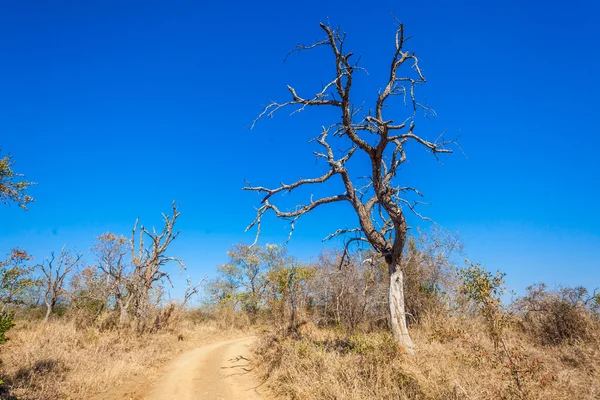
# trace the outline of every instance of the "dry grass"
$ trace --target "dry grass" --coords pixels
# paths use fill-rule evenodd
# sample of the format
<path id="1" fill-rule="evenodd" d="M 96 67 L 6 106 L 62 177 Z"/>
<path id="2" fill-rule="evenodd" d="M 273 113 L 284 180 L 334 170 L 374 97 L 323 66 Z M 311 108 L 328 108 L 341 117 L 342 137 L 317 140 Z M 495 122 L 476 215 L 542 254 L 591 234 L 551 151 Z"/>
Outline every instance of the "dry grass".
<path id="1" fill-rule="evenodd" d="M 266 333 L 262 338 L 257 351 L 261 372 L 270 388 L 281 397 L 292 399 L 444 399 L 596 399 L 600 398 L 600 353 L 597 339 L 588 342 L 574 341 L 556 346 L 543 346 L 517 326 L 508 327 L 503 335 L 507 350 L 495 348 L 481 321 L 470 318 L 430 317 L 411 330 L 418 350 L 412 359 L 396 349 L 387 333 L 382 331 L 345 337 L 341 332 L 315 328 L 305 329 L 301 339 L 297 340 Z"/>
<path id="2" fill-rule="evenodd" d="M 96 328 L 78 329 L 74 320 L 62 319 L 44 325 L 37 321 L 18 321 L 17 326 L 9 332 L 10 341 L 1 347 L 2 371 L 4 392 L 0 398 L 37 399 L 87 399 L 110 388 L 124 385 L 132 380 L 148 382 L 157 376 L 162 365 L 184 350 L 206 343 L 244 334 L 238 329 L 222 329 L 214 320 L 197 323 L 181 317 L 175 323 L 158 333 L 139 336 L 128 330 L 115 330 L 101 331 Z M 179 335 L 183 335 L 184 341 L 178 340 Z"/>

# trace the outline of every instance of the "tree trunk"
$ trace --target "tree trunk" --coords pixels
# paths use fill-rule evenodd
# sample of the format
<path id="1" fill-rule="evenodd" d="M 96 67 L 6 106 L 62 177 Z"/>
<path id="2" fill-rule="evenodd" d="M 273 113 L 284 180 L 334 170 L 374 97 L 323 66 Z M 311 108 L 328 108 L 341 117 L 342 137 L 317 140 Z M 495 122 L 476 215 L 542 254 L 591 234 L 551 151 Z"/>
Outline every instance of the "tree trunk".
<path id="1" fill-rule="evenodd" d="M 389 277 L 389 302 L 390 322 L 391 328 L 395 341 L 410 355 L 414 354 L 413 344 L 408 332 L 406 318 L 404 291 L 404 283 L 403 272 L 398 261 L 392 261 L 388 263 Z"/>
<path id="2" fill-rule="evenodd" d="M 127 309 L 129 304 L 129 300 L 125 305 L 122 298 L 118 298 L 117 300 L 119 309 L 120 310 L 119 325 L 120 327 L 124 326 L 128 319 L 128 314 Z"/>
<path id="3" fill-rule="evenodd" d="M 43 322 L 46 323 L 47 323 L 52 312 L 53 308 L 51 303 L 46 302 L 47 311 L 46 312 L 45 317 Z"/>

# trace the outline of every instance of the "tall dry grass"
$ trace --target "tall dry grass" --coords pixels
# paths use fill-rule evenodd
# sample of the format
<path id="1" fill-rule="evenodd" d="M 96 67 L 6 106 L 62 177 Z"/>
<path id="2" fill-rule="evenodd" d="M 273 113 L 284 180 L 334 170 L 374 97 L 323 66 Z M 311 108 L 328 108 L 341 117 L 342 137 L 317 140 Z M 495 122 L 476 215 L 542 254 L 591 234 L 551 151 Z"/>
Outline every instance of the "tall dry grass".
<path id="1" fill-rule="evenodd" d="M 285 399 L 328 399 L 347 400 L 386 399 L 468 399 L 600 399 L 600 358 L 598 329 L 594 340 L 575 340 L 555 346 L 544 346 L 515 322 L 506 328 L 503 339 L 506 349 L 498 348 L 488 334 L 483 321 L 469 317 L 450 317 L 443 315 L 430 315 L 411 330 L 417 348 L 414 358 L 404 354 L 394 345 L 387 331 L 378 331 L 347 336 L 340 330 L 305 327 L 300 340 L 269 333 L 264 334 L 257 348 L 257 360 L 261 374 L 271 389 Z"/>
<path id="2" fill-rule="evenodd" d="M 21 320 L 9 333 L 10 341 L 0 348 L 2 378 L 4 382 L 0 398 L 29 400 L 62 399 L 88 399 L 113 387 L 126 386 L 133 381 L 150 382 L 158 375 L 161 366 L 181 352 L 201 344 L 243 335 L 243 330 L 224 326 L 216 321 L 207 320 L 199 321 L 180 315 L 167 328 L 152 334 L 138 335 L 134 330 L 124 329 L 101 330 L 93 326 L 81 329 L 76 318 L 61 318 L 44 325 L 38 320 Z"/>

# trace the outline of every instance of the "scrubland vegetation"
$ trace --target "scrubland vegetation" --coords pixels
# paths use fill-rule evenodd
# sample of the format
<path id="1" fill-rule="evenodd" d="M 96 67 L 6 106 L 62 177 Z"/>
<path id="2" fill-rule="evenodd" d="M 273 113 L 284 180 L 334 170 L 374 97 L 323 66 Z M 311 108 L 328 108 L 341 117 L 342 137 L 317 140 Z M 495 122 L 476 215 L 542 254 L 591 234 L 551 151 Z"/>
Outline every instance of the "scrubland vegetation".
<path id="1" fill-rule="evenodd" d="M 182 351 L 206 343 L 247 334 L 247 318 L 223 311 L 209 315 L 199 310 L 190 310 L 187 303 L 199 290 L 202 279 L 195 285 L 190 279 L 183 299 L 171 302 L 165 298 L 166 289 L 170 283 L 170 277 L 164 268 L 167 262 L 182 262 L 168 253 L 168 246 L 179 234 L 173 229 L 179 213 L 174 206 L 172 215 L 164 216 L 164 229 L 159 232 L 146 230 L 136 224 L 131 241 L 113 233 L 101 234 L 91 250 L 91 257 L 85 265 L 82 253 L 65 248 L 37 263 L 25 250 L 13 249 L 0 264 L 0 297 L 2 308 L 0 312 L 0 377 L 0 399 L 85 399 L 121 387 L 126 390 L 121 393 L 126 399 L 127 387 L 134 391 L 137 383 L 148 386 L 156 376 L 161 366 Z"/>
<path id="2" fill-rule="evenodd" d="M 361 70 L 344 48 L 345 32 L 321 23 L 326 39 L 309 46 L 297 45 L 296 52 L 323 46 L 329 49 L 335 75 L 320 93 L 304 98 L 288 85 L 292 99 L 284 103 L 271 102 L 257 118 L 269 117 L 284 107 L 296 108 L 292 114 L 314 106 L 331 107 L 341 114 L 341 120 L 323 130 L 315 140 L 320 150 L 314 153 L 330 169 L 322 175 L 271 188 L 248 185 L 244 188 L 263 196 L 251 228 L 256 228 L 258 243 L 262 218 L 267 212 L 293 223 L 319 206 L 339 202 L 350 204 L 356 212 L 359 228 L 336 230 L 328 239 L 349 234 L 344 248 L 323 250 L 317 260 L 300 260 L 287 253 L 284 246 L 237 244 L 229 252 L 229 262 L 219 266 L 217 278 L 189 282 L 182 299 L 174 303 L 164 296 L 172 280 L 164 267 L 171 262 L 185 268 L 183 261 L 171 254 L 169 247 L 179 234 L 174 225 L 180 214 L 175 204 L 170 215 L 164 215 L 163 230 L 147 230 L 136 221 L 130 238 L 109 232 L 98 236 L 86 264 L 84 254 L 66 247 L 42 260 L 33 260 L 25 250 L 14 248 L 0 264 L 0 367 L 2 399 L 86 399 L 120 385 L 152 381 L 161 365 L 184 349 L 251 331 L 260 333 L 253 361 L 257 374 L 277 397 L 295 399 L 600 399 L 600 295 L 583 287 L 550 288 L 537 283 L 510 301 L 502 272 L 489 272 L 482 265 L 465 261 L 458 238 L 440 231 L 420 232 L 411 238 L 405 210 L 426 221 L 415 208 L 423 195 L 415 188 L 396 184 L 395 179 L 406 159 L 405 143 L 413 143 L 437 157 L 454 152 L 457 140 L 440 137 L 433 142 L 414 133 L 416 113 L 436 114 L 417 100 L 414 89 L 426 82 L 415 54 L 404 49 L 406 39 L 402 23 L 396 33 L 389 78 L 370 111 L 354 104 L 350 98 L 354 70 Z M 275 195 L 339 178 L 345 187 L 340 194 L 307 201 L 290 211 L 281 211 L 272 201 Z M 0 202 L 15 202 L 23 208 L 34 199 L 25 193 L 30 184 L 12 171 L 12 158 L 0 158 Z M 395 122 L 387 116 L 387 102 L 398 95 L 410 113 Z M 369 159 L 366 173 L 350 173 L 347 164 L 356 152 Z M 199 292 L 204 297 L 203 307 L 191 310 L 188 301 Z M 355 181 L 351 178 L 371 174 Z"/>
<path id="3" fill-rule="evenodd" d="M 409 328 L 416 344 L 415 356 L 408 355 L 395 341 L 390 333 L 386 311 L 386 264 L 369 252 L 357 252 L 340 265 L 341 253 L 325 252 L 316 262 L 305 264 L 289 258 L 280 249 L 274 262 L 274 246 L 262 249 L 239 246 L 230 252 L 232 263 L 220 267 L 221 277 L 211 284 L 221 306 L 247 314 L 250 321 L 258 321 L 264 328 L 256 352 L 256 364 L 261 376 L 274 393 L 283 398 L 301 399 L 595 399 L 600 395 L 600 354 L 598 350 L 600 327 L 600 298 L 581 287 L 550 290 L 542 284 L 532 285 L 524 296 L 508 302 L 502 273 L 491 273 L 481 266 L 460 260 L 460 247 L 455 237 L 433 233 L 410 240 L 405 257 L 407 307 L 410 318 Z"/>
<path id="4" fill-rule="evenodd" d="M 102 393 L 111 392 L 116 388 L 122 397 L 116 395 L 110 398 L 130 398 L 127 393 L 135 393 L 139 386 L 149 387 L 160 372 L 160 367 L 182 351 L 204 344 L 232 337 L 243 336 L 244 332 L 223 326 L 213 321 L 206 321 L 180 311 L 176 311 L 167 327 L 156 332 L 140 334 L 133 329 L 103 327 L 99 324 L 85 327 L 79 325 L 77 316 L 63 314 L 44 325 L 39 315 L 30 319 L 17 318 L 15 327 L 10 331 L 10 341 L 2 347 L 2 363 L 3 391 L 0 398 L 15 399 L 88 399 Z"/>
<path id="5" fill-rule="evenodd" d="M 410 239 L 404 255 L 405 289 L 409 328 L 415 343 L 415 354 L 411 356 L 395 341 L 389 329 L 387 264 L 373 252 L 364 250 L 348 253 L 327 249 L 315 260 L 309 262 L 289 256 L 284 247 L 237 244 L 228 253 L 230 261 L 218 267 L 218 276 L 197 286 L 190 284 L 181 302 L 167 302 L 163 297 L 168 275 L 154 281 L 147 289 L 136 273 L 148 271 L 151 261 L 138 262 L 127 253 L 136 243 L 111 234 L 101 235 L 93 249 L 96 262 L 84 268 L 78 265 L 76 253 L 65 250 L 37 265 L 24 250 L 14 250 L 2 264 L 2 339 L 1 351 L 2 399 L 89 399 L 120 386 L 126 399 L 127 388 L 153 381 L 162 365 L 182 351 L 202 344 L 259 331 L 253 364 L 259 377 L 275 396 L 292 399 L 595 399 L 600 395 L 600 296 L 581 287 L 551 290 L 541 283 L 531 286 L 525 294 L 509 302 L 502 272 L 491 273 L 481 266 L 465 261 L 457 237 L 434 231 Z M 155 240 L 150 241 L 147 260 L 176 260 Z M 185 303 L 198 291 L 204 293 L 202 307 L 191 309 Z M 171 217 L 165 217 L 165 237 L 175 234 Z M 54 278 L 48 279 L 44 271 L 52 263 Z M 164 273 L 162 264 L 153 270 L 157 277 Z"/>

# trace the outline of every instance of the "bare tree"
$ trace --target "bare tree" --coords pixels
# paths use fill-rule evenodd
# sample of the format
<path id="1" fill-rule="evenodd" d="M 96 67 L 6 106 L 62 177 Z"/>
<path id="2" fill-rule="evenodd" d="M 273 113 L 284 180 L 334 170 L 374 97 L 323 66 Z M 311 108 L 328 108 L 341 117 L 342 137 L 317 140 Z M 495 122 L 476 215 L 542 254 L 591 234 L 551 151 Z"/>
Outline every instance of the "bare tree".
<path id="1" fill-rule="evenodd" d="M 64 289 L 65 279 L 69 274 L 79 263 L 82 257 L 82 254 L 70 250 L 66 250 L 64 245 L 60 254 L 57 258 L 54 252 L 41 264 L 37 265 L 38 269 L 42 272 L 43 276 L 41 282 L 43 289 L 43 298 L 47 311 L 44 320 L 46 324 L 55 307 L 61 298 L 66 292 Z"/>
<path id="2" fill-rule="evenodd" d="M 437 158 L 439 154 L 452 152 L 448 145 L 454 142 L 445 140 L 442 135 L 433 142 L 416 133 L 416 115 L 419 110 L 431 115 L 434 111 L 417 101 L 415 89 L 426 82 L 415 54 L 404 49 L 407 39 L 403 25 L 399 24 L 395 37 L 395 48 L 385 86 L 379 91 L 373 108 L 364 113 L 362 106 L 356 107 L 351 97 L 351 91 L 355 72 L 363 69 L 351 61 L 352 53 L 344 50 L 345 33 L 321 22 L 320 26 L 327 36 L 323 40 L 310 45 L 297 45 L 295 52 L 325 46 L 330 50 L 333 56 L 335 76 L 321 91 L 310 97 L 301 96 L 293 87 L 287 86 L 292 99 L 283 103 L 271 102 L 259 115 L 252 126 L 262 117 L 270 117 L 283 108 L 294 107 L 296 113 L 314 106 L 336 109 L 341 115 L 341 121 L 323 128 L 321 134 L 313 140 L 323 149 L 314 153 L 318 159 L 324 160 L 329 168 L 322 176 L 310 179 L 300 179 L 292 183 L 270 188 L 248 184 L 244 189 L 264 194 L 255 219 L 246 229 L 256 227 L 258 239 L 262 217 L 267 212 L 273 212 L 276 216 L 290 221 L 292 235 L 296 221 L 302 216 L 323 205 L 333 203 L 349 203 L 355 211 L 358 218 L 358 227 L 350 229 L 339 229 L 325 239 L 347 234 L 355 234 L 346 241 L 346 247 L 352 243 L 366 242 L 385 258 L 389 274 L 389 311 L 391 328 L 395 339 L 409 353 L 413 354 L 413 345 L 407 329 L 404 296 L 404 278 L 401 263 L 408 227 L 405 216 L 406 209 L 423 218 L 416 209 L 419 201 L 411 201 L 407 195 L 423 196 L 413 187 L 397 184 L 396 179 L 400 166 L 406 161 L 405 144 L 415 142 Z M 282 210 L 271 201 L 274 195 L 288 193 L 300 187 L 327 183 L 338 177 L 341 181 L 345 191 L 336 195 L 314 199 L 289 211 Z M 349 171 L 347 165 L 350 159 L 357 153 L 365 154 L 370 162 L 369 174 L 360 184 Z M 400 97 L 409 110 L 408 116 L 400 123 L 384 116 L 388 100 L 396 96 Z M 333 139 L 341 141 L 335 147 L 329 142 Z M 400 73 L 406 66 L 406 74 Z"/>
<path id="3" fill-rule="evenodd" d="M 131 294 L 127 288 L 130 283 L 131 273 L 128 260 L 126 258 L 128 251 L 129 244 L 127 239 L 122 236 L 118 236 L 112 233 L 106 233 L 99 236 L 96 243 L 92 249 L 96 256 L 98 261 L 98 267 L 102 272 L 105 278 L 106 285 L 109 295 L 114 297 L 114 301 L 119 310 L 119 324 L 122 325 L 127 321 L 128 315 L 128 311 L 132 298 Z"/>
<path id="4" fill-rule="evenodd" d="M 79 272 L 73 275 L 70 281 L 70 288 L 69 292 L 70 302 L 70 308 L 78 310 L 77 317 L 78 325 L 92 323 L 110 306 L 111 292 L 110 288 L 106 284 L 106 277 L 102 270 L 94 266 L 88 266 Z"/>
<path id="5" fill-rule="evenodd" d="M 199 290 L 203 284 L 207 277 L 204 277 L 199 280 L 197 284 L 194 285 L 192 279 L 188 276 L 187 281 L 186 279 L 187 284 L 185 293 L 184 294 L 184 299 L 182 304 L 182 308 L 186 309 L 185 308 L 188 302 L 193 296 L 198 294 Z"/>
<path id="6" fill-rule="evenodd" d="M 373 257 L 372 251 L 364 251 L 354 252 L 346 258 L 347 262 L 340 268 L 340 260 L 343 255 L 338 251 L 333 252 L 325 251 L 319 256 L 318 260 L 314 265 L 316 274 L 311 285 L 320 323 L 333 324 L 345 327 L 351 335 L 361 324 L 366 323 L 372 326 L 382 319 L 381 312 L 385 310 L 387 294 L 387 271 L 383 269 L 380 260 Z"/>
<path id="7" fill-rule="evenodd" d="M 266 253 L 272 257 L 265 275 L 267 284 L 265 292 L 267 303 L 270 307 L 271 311 L 274 315 L 278 314 L 285 323 L 282 327 L 287 333 L 298 334 L 298 328 L 307 321 L 300 318 L 300 311 L 307 310 L 310 296 L 309 282 L 313 278 L 315 270 L 313 266 L 307 265 L 295 258 L 287 255 L 284 249 L 277 246 L 267 245 Z"/>
<path id="8" fill-rule="evenodd" d="M 138 219 L 132 231 L 131 248 L 131 261 L 133 265 L 132 275 L 128 287 L 138 321 L 138 328 L 141 328 L 140 322 L 146 315 L 150 301 L 151 289 L 156 289 L 156 285 L 165 280 L 172 284 L 169 273 L 164 270 L 164 266 L 171 261 L 177 262 L 182 270 L 186 267 L 179 258 L 165 255 L 169 246 L 177 237 L 180 231 L 174 231 L 175 223 L 180 214 L 174 201 L 172 202 L 172 216 L 163 214 L 164 226 L 160 234 L 153 228 L 151 233 L 142 226 L 138 229 Z M 150 244 L 146 246 L 144 238 L 149 238 Z M 136 235 L 139 240 L 136 242 Z"/>

